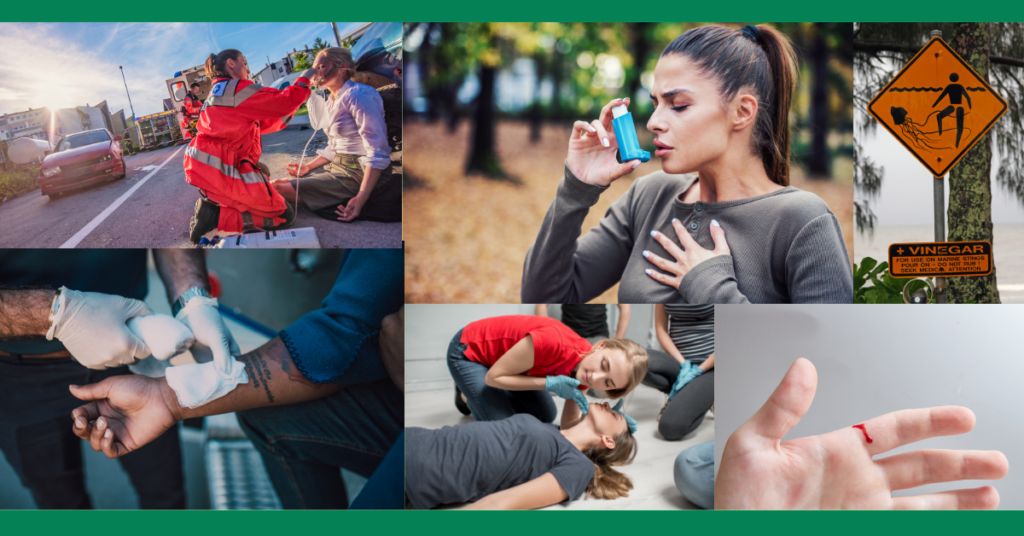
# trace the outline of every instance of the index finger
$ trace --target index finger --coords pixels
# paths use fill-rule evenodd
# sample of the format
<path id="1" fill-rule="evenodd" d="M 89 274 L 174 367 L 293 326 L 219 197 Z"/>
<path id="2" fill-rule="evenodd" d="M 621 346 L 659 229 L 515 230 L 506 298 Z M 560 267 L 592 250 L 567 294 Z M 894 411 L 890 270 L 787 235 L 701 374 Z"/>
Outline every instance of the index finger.
<path id="1" fill-rule="evenodd" d="M 871 456 L 877 455 L 899 447 L 934 437 L 957 435 L 969 432 L 975 426 L 975 416 L 968 408 L 957 406 L 943 406 L 930 408 L 903 410 L 876 417 L 845 430 L 854 440 L 862 441 Z"/>
<path id="2" fill-rule="evenodd" d="M 689 232 L 679 219 L 673 218 L 671 223 L 684 249 L 689 250 L 700 247 L 692 237 Z"/>
<path id="3" fill-rule="evenodd" d="M 599 116 L 599 120 L 607 129 L 611 124 L 612 118 L 612 108 L 621 105 L 629 105 L 629 98 L 618 98 L 611 101 L 603 107 Z"/>

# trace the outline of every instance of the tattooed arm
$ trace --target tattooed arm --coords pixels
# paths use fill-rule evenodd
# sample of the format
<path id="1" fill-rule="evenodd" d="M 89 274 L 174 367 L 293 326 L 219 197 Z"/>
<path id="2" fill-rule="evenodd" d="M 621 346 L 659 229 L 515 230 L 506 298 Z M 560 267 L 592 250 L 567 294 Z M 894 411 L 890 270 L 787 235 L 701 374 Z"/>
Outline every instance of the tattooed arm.
<path id="1" fill-rule="evenodd" d="M 74 433 L 79 437 L 89 441 L 94 450 L 103 452 L 110 458 L 122 456 L 152 441 L 182 419 L 206 416 L 262 407 L 294 404 L 327 396 L 340 390 L 344 386 L 329 384 L 316 384 L 306 379 L 296 367 L 286 347 L 278 337 L 259 348 L 236 358 L 245 365 L 250 382 L 239 385 L 228 394 L 205 405 L 192 409 L 180 406 L 176 395 L 163 378 L 155 379 L 137 375 L 115 376 L 98 383 L 84 386 L 71 386 L 72 395 L 88 402 L 72 412 Z"/>

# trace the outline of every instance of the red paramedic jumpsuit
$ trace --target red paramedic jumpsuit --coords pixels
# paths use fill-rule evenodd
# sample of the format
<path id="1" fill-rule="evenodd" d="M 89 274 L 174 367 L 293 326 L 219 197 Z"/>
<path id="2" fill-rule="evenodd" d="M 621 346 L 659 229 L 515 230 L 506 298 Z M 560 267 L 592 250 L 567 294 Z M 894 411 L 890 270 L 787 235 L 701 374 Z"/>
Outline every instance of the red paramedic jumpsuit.
<path id="1" fill-rule="evenodd" d="M 191 139 L 192 135 L 189 128 L 190 123 L 199 117 L 201 111 L 202 101 L 195 97 L 190 92 L 185 97 L 182 108 L 183 116 L 181 127 L 181 131 L 185 140 Z"/>
<path id="2" fill-rule="evenodd" d="M 199 133 L 187 147 L 184 168 L 187 182 L 197 187 L 208 200 L 221 206 L 217 230 L 230 233 L 238 233 L 258 228 L 265 229 L 280 226 L 286 222 L 282 215 L 286 208 L 285 199 L 273 189 L 257 165 L 262 153 L 260 135 L 282 130 L 310 94 L 308 78 L 299 77 L 294 84 L 282 90 L 261 86 L 249 80 L 219 78 L 215 80 L 210 95 L 202 109 L 197 127 Z"/>

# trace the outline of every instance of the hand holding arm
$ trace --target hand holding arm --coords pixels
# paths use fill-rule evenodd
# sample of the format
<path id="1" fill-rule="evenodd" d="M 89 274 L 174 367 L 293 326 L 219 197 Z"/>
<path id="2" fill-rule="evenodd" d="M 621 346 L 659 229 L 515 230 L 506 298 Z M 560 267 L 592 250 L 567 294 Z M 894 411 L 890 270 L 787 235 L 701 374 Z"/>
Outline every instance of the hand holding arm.
<path id="1" fill-rule="evenodd" d="M 294 404 L 327 396 L 341 389 L 340 385 L 316 384 L 305 378 L 295 365 L 280 338 L 274 338 L 260 348 L 237 358 L 245 367 L 251 382 L 238 386 L 227 395 L 195 409 L 184 408 L 178 402 L 177 396 L 164 379 L 155 379 L 137 375 L 115 376 L 94 384 L 82 386 L 71 386 L 71 393 L 78 398 L 88 402 L 72 411 L 73 431 L 76 436 L 89 441 L 94 450 L 104 452 L 110 459 L 122 456 L 150 442 L 179 421 L 186 418 L 199 417 L 274 405 Z"/>
<path id="2" fill-rule="evenodd" d="M 813 365 L 805 359 L 798 359 L 762 408 L 730 436 L 724 450 L 715 484 L 716 507 L 731 509 L 990 509 L 998 506 L 999 494 L 990 486 L 905 497 L 893 497 L 891 492 L 941 482 L 1003 478 L 1009 469 L 1006 457 L 999 451 L 916 450 L 875 460 L 874 457 L 899 447 L 933 437 L 964 434 L 974 428 L 975 416 L 967 408 L 952 406 L 898 411 L 829 433 L 781 442 L 783 436 L 797 424 L 811 406 L 818 380 Z"/>

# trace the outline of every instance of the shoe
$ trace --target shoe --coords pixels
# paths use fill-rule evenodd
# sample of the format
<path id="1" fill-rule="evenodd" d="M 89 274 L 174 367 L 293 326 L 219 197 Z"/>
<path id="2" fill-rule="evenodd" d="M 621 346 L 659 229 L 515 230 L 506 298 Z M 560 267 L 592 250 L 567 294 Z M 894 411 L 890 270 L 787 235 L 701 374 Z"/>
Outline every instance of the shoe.
<path id="1" fill-rule="evenodd" d="M 663 406 L 660 410 L 657 416 L 657 421 L 660 422 L 660 420 L 664 412 L 667 408 L 671 400 L 666 397 L 666 400 Z"/>
<path id="2" fill-rule="evenodd" d="M 456 385 L 455 392 L 455 404 L 458 410 L 464 415 L 470 415 L 471 411 L 467 404 L 463 399 L 462 394 L 458 387 Z"/>
<path id="3" fill-rule="evenodd" d="M 190 241 L 194 244 L 198 245 L 202 237 L 206 234 L 217 229 L 220 209 L 218 205 L 206 201 L 200 197 L 195 206 L 195 213 L 190 223 Z"/>

